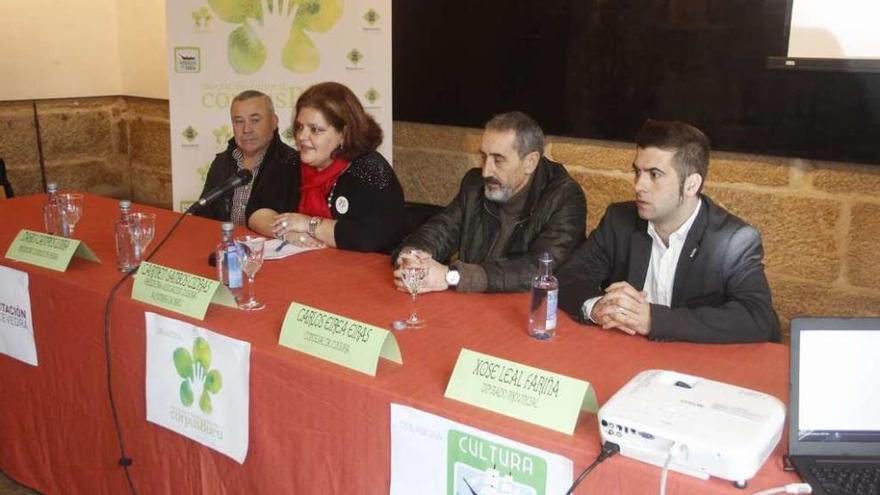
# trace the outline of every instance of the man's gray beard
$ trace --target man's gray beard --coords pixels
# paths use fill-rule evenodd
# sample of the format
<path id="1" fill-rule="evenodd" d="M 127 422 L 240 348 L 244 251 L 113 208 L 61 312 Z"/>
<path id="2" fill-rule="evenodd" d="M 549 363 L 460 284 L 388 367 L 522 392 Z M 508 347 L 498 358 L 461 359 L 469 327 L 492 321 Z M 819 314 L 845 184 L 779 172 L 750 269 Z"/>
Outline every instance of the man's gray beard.
<path id="1" fill-rule="evenodd" d="M 504 203 L 508 201 L 513 195 L 511 190 L 506 187 L 502 187 L 499 189 L 490 190 L 489 188 L 484 186 L 484 194 L 487 199 L 494 202 L 500 203 Z"/>

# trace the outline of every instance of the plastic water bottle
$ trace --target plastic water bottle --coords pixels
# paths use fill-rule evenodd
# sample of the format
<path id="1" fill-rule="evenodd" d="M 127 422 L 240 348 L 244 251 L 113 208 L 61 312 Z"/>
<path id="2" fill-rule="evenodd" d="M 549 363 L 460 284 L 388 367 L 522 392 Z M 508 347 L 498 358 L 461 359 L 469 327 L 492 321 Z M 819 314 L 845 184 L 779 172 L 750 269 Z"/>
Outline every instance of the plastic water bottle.
<path id="1" fill-rule="evenodd" d="M 218 280 L 230 289 L 236 300 L 240 301 L 243 295 L 242 257 L 243 259 L 242 247 L 234 242 L 234 224 L 231 222 L 226 222 L 221 225 L 221 241 L 218 245 L 216 251 L 216 255 L 218 275 Z"/>
<path id="2" fill-rule="evenodd" d="M 58 186 L 56 182 L 48 182 L 47 187 L 48 198 L 43 207 L 44 222 L 46 231 L 49 234 L 66 237 L 68 233 L 67 225 L 65 221 L 62 213 L 60 201 L 58 197 Z"/>
<path id="3" fill-rule="evenodd" d="M 130 216 L 131 204 L 130 200 L 123 200 L 119 202 L 120 215 L 119 219 L 115 222 L 115 240 L 117 260 L 117 268 L 123 272 L 129 272 L 135 269 L 139 265 L 140 261 L 132 234 L 132 221 Z"/>
<path id="4" fill-rule="evenodd" d="M 551 338 L 555 335 L 557 320 L 558 281 L 552 274 L 553 260 L 549 253 L 544 252 L 539 259 L 540 264 L 537 275 L 532 279 L 529 330 L 530 337 L 543 340 Z"/>

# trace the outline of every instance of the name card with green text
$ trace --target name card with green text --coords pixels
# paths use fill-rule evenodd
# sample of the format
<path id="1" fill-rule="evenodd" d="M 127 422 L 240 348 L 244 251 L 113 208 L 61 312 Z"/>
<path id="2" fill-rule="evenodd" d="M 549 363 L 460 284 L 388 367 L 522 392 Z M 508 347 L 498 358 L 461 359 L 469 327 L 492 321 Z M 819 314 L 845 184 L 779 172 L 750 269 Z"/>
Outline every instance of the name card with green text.
<path id="1" fill-rule="evenodd" d="M 208 307 L 212 302 L 233 308 L 237 307 L 234 297 L 225 286 L 221 285 L 218 281 L 160 265 L 147 262 L 143 262 L 138 269 L 132 291 L 132 298 L 143 302 L 201 320 L 203 320 Z"/>
<path id="2" fill-rule="evenodd" d="M 598 406 L 593 388 L 588 382 L 462 348 L 445 393 L 446 397 L 568 434 L 573 434 L 580 410 L 596 413 Z"/>
<path id="3" fill-rule="evenodd" d="M 402 365 L 402 357 L 395 337 L 387 330 L 294 302 L 290 306 L 285 317 L 279 339 L 279 344 L 293 349 L 375 377 L 379 356 Z"/>
<path id="4" fill-rule="evenodd" d="M 6 258 L 62 272 L 66 270 L 73 256 L 100 263 L 100 259 L 80 240 L 68 238 L 22 229 L 10 245 L 5 255 Z"/>

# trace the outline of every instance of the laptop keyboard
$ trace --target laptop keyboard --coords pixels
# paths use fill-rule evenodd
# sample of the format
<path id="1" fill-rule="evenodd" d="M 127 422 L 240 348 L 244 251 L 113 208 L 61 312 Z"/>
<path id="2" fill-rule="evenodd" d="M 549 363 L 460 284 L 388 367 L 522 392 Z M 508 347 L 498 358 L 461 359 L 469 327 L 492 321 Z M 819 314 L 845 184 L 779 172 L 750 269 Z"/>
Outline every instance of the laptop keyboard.
<path id="1" fill-rule="evenodd" d="M 824 465 L 814 465 L 809 468 L 810 472 L 822 486 L 829 495 L 880 495 L 880 464 L 868 464 L 856 465 L 850 464 L 834 465 L 822 464 Z"/>

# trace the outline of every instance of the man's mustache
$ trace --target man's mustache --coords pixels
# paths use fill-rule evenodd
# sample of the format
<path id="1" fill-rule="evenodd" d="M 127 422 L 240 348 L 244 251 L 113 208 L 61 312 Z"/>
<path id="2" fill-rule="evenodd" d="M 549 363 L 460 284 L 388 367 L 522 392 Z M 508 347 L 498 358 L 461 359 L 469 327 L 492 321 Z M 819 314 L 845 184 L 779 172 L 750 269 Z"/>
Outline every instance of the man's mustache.
<path id="1" fill-rule="evenodd" d="M 502 183 L 496 178 L 492 177 L 488 177 L 483 179 L 484 185 L 487 186 L 493 186 L 502 187 Z"/>

